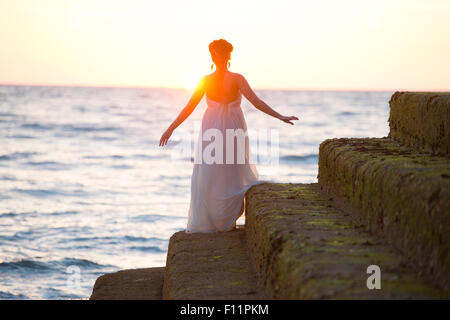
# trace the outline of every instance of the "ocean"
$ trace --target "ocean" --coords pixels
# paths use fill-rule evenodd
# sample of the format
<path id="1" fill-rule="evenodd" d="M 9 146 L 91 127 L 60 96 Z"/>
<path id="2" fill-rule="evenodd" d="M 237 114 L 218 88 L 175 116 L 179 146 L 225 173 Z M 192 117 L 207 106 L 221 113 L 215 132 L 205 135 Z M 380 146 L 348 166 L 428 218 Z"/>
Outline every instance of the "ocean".
<path id="1" fill-rule="evenodd" d="M 178 152 L 186 137 L 194 137 L 206 105 L 204 98 L 192 115 L 175 132 L 168 146 L 163 148 L 158 146 L 160 136 L 187 102 L 191 92 L 183 89 L 22 86 L 4 86 L 0 87 L 0 299 L 85 299 L 89 297 L 96 278 L 102 274 L 128 268 L 141 268 L 165 265 L 168 242 L 172 233 L 185 229 L 190 196 L 190 179 L 193 163 L 189 152 Z M 244 99 L 242 105 L 249 130 L 276 133 L 278 137 L 276 161 L 269 164 L 261 162 L 261 180 L 300 183 L 317 182 L 318 146 L 324 139 L 339 137 L 382 137 L 388 134 L 389 99 L 393 92 L 260 90 L 256 93 L 282 115 L 296 115 L 301 119 L 291 126 L 260 112 Z"/>

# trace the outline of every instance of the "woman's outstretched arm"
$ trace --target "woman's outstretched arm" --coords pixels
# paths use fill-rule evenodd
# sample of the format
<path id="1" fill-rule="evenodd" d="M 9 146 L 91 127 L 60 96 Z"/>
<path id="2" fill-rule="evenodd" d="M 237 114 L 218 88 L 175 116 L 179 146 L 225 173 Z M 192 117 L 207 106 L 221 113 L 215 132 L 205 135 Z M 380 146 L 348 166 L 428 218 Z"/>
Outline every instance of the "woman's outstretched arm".
<path id="1" fill-rule="evenodd" d="M 205 76 L 200 81 L 190 99 L 187 104 L 179 114 L 178 116 L 172 123 L 166 131 L 162 134 L 160 141 L 159 146 L 167 145 L 167 143 L 174 130 L 186 120 L 196 107 L 201 100 L 205 92 Z"/>
<path id="2" fill-rule="evenodd" d="M 298 120 L 298 118 L 294 116 L 284 116 L 280 114 L 273 109 L 260 99 L 251 88 L 247 81 L 243 76 L 239 74 L 238 76 L 239 88 L 242 93 L 257 109 L 271 116 L 281 120 L 292 125 L 293 124 L 292 120 Z"/>

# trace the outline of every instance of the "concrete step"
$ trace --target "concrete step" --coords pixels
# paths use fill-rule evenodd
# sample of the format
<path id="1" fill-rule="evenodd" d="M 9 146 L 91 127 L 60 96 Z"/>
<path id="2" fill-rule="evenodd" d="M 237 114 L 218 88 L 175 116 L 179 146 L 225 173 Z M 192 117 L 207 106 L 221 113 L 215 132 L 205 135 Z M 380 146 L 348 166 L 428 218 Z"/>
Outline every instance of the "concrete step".
<path id="1" fill-rule="evenodd" d="M 177 232 L 171 237 L 168 250 L 163 290 L 163 299 L 255 299 L 263 299 L 267 297 L 262 287 L 258 285 L 256 274 L 251 265 L 247 249 L 245 229 L 241 228 L 231 232 L 211 234 L 188 234 L 183 231 Z"/>
<path id="2" fill-rule="evenodd" d="M 432 299 L 449 297 L 446 293 L 430 284 L 425 277 L 420 277 L 399 252 L 383 240 L 368 233 L 364 229 L 353 224 L 348 214 L 333 207 L 334 203 L 321 193 L 318 184 L 262 184 L 251 188 L 247 194 L 246 209 L 246 227 L 247 239 L 252 261 L 264 285 L 272 298 L 279 299 Z M 366 269 L 372 265 L 380 266 L 381 273 L 381 289 L 368 290 L 366 282 L 369 275 Z"/>
<path id="3" fill-rule="evenodd" d="M 450 290 L 450 162 L 448 158 L 435 156 L 415 151 L 387 138 L 347 139 L 328 139 L 321 143 L 319 151 L 319 185 L 330 195 L 348 212 L 353 213 L 357 223 L 365 225 L 367 229 L 383 237 L 399 249 L 424 272 L 430 276 L 446 290 Z"/>
<path id="4" fill-rule="evenodd" d="M 430 93 L 422 92 L 397 92 L 390 98 L 390 115 L 389 119 L 390 131 L 389 137 L 390 137 L 414 149 L 429 152 L 437 155 L 450 156 L 450 93 L 438 93 L 434 92 Z"/>
<path id="5" fill-rule="evenodd" d="M 162 291 L 165 269 L 165 267 L 156 267 L 152 268 L 123 270 L 113 273 L 103 275 L 96 280 L 90 300 L 162 300 Z"/>

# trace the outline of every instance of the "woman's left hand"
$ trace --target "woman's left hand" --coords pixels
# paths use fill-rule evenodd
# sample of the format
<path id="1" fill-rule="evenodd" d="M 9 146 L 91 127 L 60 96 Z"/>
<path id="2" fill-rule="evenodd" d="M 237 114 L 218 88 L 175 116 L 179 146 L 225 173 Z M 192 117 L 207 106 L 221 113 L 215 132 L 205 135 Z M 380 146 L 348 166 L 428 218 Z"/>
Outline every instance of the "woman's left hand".
<path id="1" fill-rule="evenodd" d="M 161 137 L 160 141 L 159 146 L 163 146 L 168 144 L 167 143 L 169 139 L 173 132 L 172 130 L 168 129 L 167 129 L 163 134 Z"/>
<path id="2" fill-rule="evenodd" d="M 292 116 L 281 116 L 279 119 L 289 124 L 293 125 L 295 124 L 291 121 L 294 120 L 299 120 L 298 117 Z"/>

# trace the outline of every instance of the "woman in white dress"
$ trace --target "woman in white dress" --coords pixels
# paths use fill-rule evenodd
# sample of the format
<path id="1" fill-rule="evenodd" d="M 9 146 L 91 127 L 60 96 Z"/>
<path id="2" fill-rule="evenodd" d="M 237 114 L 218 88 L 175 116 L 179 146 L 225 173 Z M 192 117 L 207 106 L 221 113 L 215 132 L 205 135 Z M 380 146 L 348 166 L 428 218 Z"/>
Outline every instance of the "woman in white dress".
<path id="1" fill-rule="evenodd" d="M 240 106 L 242 94 L 258 109 L 267 114 L 292 125 L 292 120 L 299 120 L 294 116 L 282 116 L 257 97 L 246 80 L 241 74 L 230 72 L 228 68 L 233 46 L 223 38 L 210 43 L 209 50 L 216 70 L 212 73 L 203 77 L 194 92 L 188 103 L 161 137 L 159 146 L 164 146 L 174 131 L 192 112 L 205 94 L 208 107 L 203 116 L 191 183 L 191 199 L 186 232 L 199 232 L 203 233 L 232 231 L 235 227 L 236 220 L 242 215 L 244 208 L 243 202 L 246 191 L 252 186 L 259 183 L 257 169 L 251 161 L 247 134 L 247 126 Z"/>

